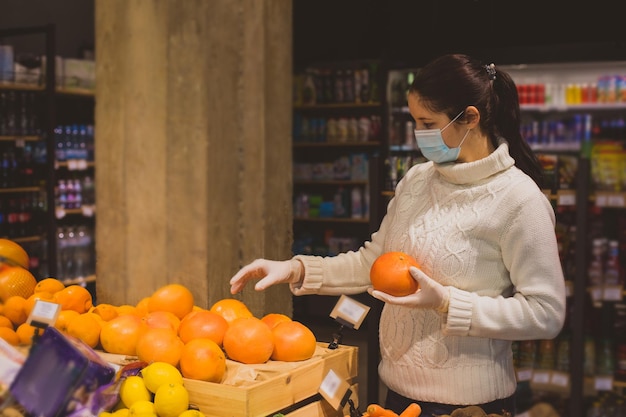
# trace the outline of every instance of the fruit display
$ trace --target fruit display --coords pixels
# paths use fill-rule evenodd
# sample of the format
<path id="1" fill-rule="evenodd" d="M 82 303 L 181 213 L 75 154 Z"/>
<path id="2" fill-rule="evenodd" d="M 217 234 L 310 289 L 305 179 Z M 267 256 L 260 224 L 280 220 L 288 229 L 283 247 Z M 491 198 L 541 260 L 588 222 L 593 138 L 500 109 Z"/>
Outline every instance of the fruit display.
<path id="1" fill-rule="evenodd" d="M 418 282 L 410 275 L 409 268 L 413 266 L 419 268 L 420 266 L 414 258 L 404 252 L 396 251 L 384 253 L 377 258 L 372 265 L 370 271 L 370 278 L 373 288 L 394 296 L 405 296 L 414 293 L 418 290 Z"/>
<path id="2" fill-rule="evenodd" d="M 246 383 L 240 379 L 254 371 L 254 366 L 275 366 L 279 369 L 293 369 L 314 356 L 324 355 L 339 358 L 352 358 L 355 354 L 353 350 L 327 352 L 320 347 L 311 329 L 283 314 L 271 313 L 256 318 L 244 302 L 233 298 L 220 299 L 208 308 L 196 306 L 191 290 L 178 283 L 167 284 L 144 296 L 135 304 L 116 305 L 105 303 L 96 303 L 87 289 L 77 284 L 66 285 L 61 281 L 52 277 L 33 282 L 28 275 L 15 272 L 13 268 L 27 269 L 12 265 L 3 267 L 0 277 L 6 274 L 14 279 L 0 282 L 0 294 L 6 294 L 0 301 L 0 338 L 22 351 L 28 351 L 37 341 L 37 329 L 26 322 L 38 299 L 60 305 L 58 315 L 52 326 L 62 334 L 80 341 L 112 365 L 135 369 L 135 374 L 120 379 L 118 405 L 100 413 L 102 417 L 139 415 L 149 417 L 204 417 L 199 410 L 190 409 L 189 391 L 201 389 L 196 383 L 211 383 L 229 387 L 238 387 Z M 237 384 L 227 380 L 227 363 Z M 318 359 L 306 366 L 323 366 L 324 359 Z M 350 361 L 347 370 L 356 369 L 355 362 Z M 250 365 L 252 371 L 241 371 Z"/>

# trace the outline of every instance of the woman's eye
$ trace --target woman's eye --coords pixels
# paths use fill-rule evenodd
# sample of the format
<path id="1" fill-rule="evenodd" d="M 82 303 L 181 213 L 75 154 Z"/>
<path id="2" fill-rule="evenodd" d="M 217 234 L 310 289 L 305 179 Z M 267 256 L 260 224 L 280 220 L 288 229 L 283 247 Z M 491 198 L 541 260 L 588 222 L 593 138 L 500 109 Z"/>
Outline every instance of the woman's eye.
<path id="1" fill-rule="evenodd" d="M 424 128 L 427 129 L 433 129 L 431 128 L 435 125 L 432 123 L 424 123 Z"/>

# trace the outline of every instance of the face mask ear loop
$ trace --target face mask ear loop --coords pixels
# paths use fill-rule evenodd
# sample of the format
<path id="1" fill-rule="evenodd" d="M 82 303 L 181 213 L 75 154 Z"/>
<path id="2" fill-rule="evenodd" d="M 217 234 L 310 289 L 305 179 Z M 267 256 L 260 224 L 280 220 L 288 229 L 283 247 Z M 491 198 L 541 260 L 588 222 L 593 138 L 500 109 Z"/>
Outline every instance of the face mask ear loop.
<path id="1" fill-rule="evenodd" d="M 461 146 L 462 145 L 469 134 L 471 130 L 472 129 L 468 129 L 466 133 L 457 147 L 460 148 Z"/>
<path id="2" fill-rule="evenodd" d="M 441 129 L 442 132 L 459 118 L 465 111 L 466 110 L 463 110 L 455 117 L 445 126 Z"/>

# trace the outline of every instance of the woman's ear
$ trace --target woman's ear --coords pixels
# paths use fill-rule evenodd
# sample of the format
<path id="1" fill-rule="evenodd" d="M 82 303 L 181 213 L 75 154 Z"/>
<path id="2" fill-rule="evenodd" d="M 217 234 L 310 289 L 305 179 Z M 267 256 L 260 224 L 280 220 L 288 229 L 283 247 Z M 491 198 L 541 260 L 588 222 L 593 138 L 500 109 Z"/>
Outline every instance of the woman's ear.
<path id="1" fill-rule="evenodd" d="M 480 113 L 478 109 L 474 106 L 469 106 L 465 109 L 463 121 L 467 124 L 467 129 L 472 129 L 478 126 L 480 121 Z"/>

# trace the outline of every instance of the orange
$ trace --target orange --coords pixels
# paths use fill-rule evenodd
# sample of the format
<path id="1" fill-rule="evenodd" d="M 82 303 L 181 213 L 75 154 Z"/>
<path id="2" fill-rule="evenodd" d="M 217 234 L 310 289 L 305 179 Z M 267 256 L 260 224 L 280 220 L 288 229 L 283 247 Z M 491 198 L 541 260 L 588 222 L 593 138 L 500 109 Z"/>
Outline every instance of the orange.
<path id="1" fill-rule="evenodd" d="M 94 348 L 100 343 L 101 322 L 97 315 L 93 313 L 83 313 L 73 318 L 68 322 L 66 333 L 81 340 L 90 347 Z"/>
<path id="2" fill-rule="evenodd" d="M 147 314 L 141 318 L 147 326 L 151 328 L 165 328 L 173 330 L 176 333 L 178 333 L 178 329 L 180 325 L 181 320 L 177 316 L 170 312 L 166 311 L 154 311 Z"/>
<path id="3" fill-rule="evenodd" d="M 136 348 L 136 352 L 139 360 L 149 364 L 155 362 L 164 362 L 176 367 L 179 362 L 184 344 L 173 330 L 166 328 L 149 328 L 142 334 L 138 340 Z"/>
<path id="4" fill-rule="evenodd" d="M 181 354 L 179 366 L 183 377 L 196 380 L 219 383 L 221 382 L 226 370 L 226 359 L 223 351 L 213 340 L 206 338 L 198 338 L 192 340 L 184 345 Z"/>
<path id="5" fill-rule="evenodd" d="M 74 310 L 81 314 L 87 312 L 93 305 L 93 301 L 91 293 L 86 288 L 76 284 L 68 286 L 61 290 L 54 293 L 53 296 L 53 301 L 61 305 L 61 310 Z"/>
<path id="6" fill-rule="evenodd" d="M 370 278 L 373 288 L 394 296 L 404 296 L 415 293 L 418 289 L 418 284 L 408 271 L 411 266 L 420 267 L 416 260 L 406 253 L 397 251 L 393 252 L 388 252 L 384 253 L 377 258 L 372 265 L 370 271 Z"/>
<path id="7" fill-rule="evenodd" d="M 30 268 L 29 267 L 29 257 L 27 253 L 22 246 L 15 242 L 11 240 L 3 238 L 0 238 L 0 257 L 8 260 L 26 269 Z"/>
<path id="8" fill-rule="evenodd" d="M 48 301 L 53 301 L 53 294 L 48 292 L 40 292 L 38 293 L 36 292 L 26 299 L 25 306 L 25 312 L 28 317 L 32 311 L 37 301 L 37 300 Z"/>
<path id="9" fill-rule="evenodd" d="M 26 299 L 33 294 L 37 282 L 34 276 L 28 270 L 18 266 L 11 266 L 3 269 L 0 273 L 0 301 L 5 301 L 10 297 L 14 295 L 19 295 Z"/>
<path id="10" fill-rule="evenodd" d="M 305 325 L 297 321 L 286 321 L 277 324 L 272 330 L 274 338 L 274 349 L 270 359 L 281 361 L 289 361 L 289 362 L 306 360 L 311 358 L 315 352 L 317 345 L 316 338 L 313 332 Z"/>
<path id="11" fill-rule="evenodd" d="M 39 281 L 36 285 L 34 291 L 35 293 L 42 292 L 46 292 L 54 294 L 54 293 L 59 291 L 65 288 L 65 284 L 61 281 L 55 278 L 50 278 L 50 277 Z"/>
<path id="12" fill-rule="evenodd" d="M 148 312 L 148 304 L 150 297 L 144 297 L 135 305 L 135 309 L 139 316 L 144 316 L 149 313 Z"/>
<path id="13" fill-rule="evenodd" d="M 223 343 L 223 347 L 228 357 L 233 360 L 247 364 L 257 364 L 267 362 L 270 358 L 274 349 L 274 340 L 272 332 L 267 325 L 258 318 L 254 317 L 248 317 L 244 318 L 238 318 L 231 323 L 225 333 Z"/>
<path id="14" fill-rule="evenodd" d="M 4 316 L 8 318 L 13 324 L 16 327 L 25 322 L 27 318 L 25 310 L 26 305 L 26 301 L 24 297 L 17 295 L 15 295 L 8 298 L 5 302 L 3 312 Z"/>
<path id="15" fill-rule="evenodd" d="M 142 316 L 138 311 L 136 307 L 132 305 L 124 304 L 116 307 L 119 316 L 120 315 L 131 314 L 140 317 Z"/>
<path id="16" fill-rule="evenodd" d="M 293 320 L 288 316 L 283 314 L 277 313 L 269 313 L 267 314 L 261 318 L 262 321 L 267 324 L 270 328 L 271 329 L 275 327 L 279 323 Z"/>
<path id="17" fill-rule="evenodd" d="M 110 353 L 132 356 L 136 356 L 136 348 L 138 340 L 146 329 L 146 327 L 141 318 L 132 314 L 123 314 L 105 323 L 102 327 L 100 335 L 100 340 L 103 350 Z"/>
<path id="18" fill-rule="evenodd" d="M 25 345 L 27 346 L 32 345 L 35 332 L 39 329 L 27 323 L 22 323 L 16 330 L 16 334 L 18 335 L 21 345 Z"/>
<path id="19" fill-rule="evenodd" d="M 117 307 L 113 305 L 105 303 L 101 303 L 91 308 L 91 312 L 97 315 L 104 321 L 108 321 L 118 316 L 119 315 Z"/>
<path id="20" fill-rule="evenodd" d="M 14 327 L 12 322 L 6 317 L 2 315 L 0 315 L 0 327 L 7 327 L 13 329 Z"/>
<path id="21" fill-rule="evenodd" d="M 18 335 L 14 329 L 13 331 L 13 328 L 4 327 L 0 327 L 0 338 L 4 339 L 5 341 L 14 346 L 16 346 L 20 344 L 20 339 Z"/>
<path id="22" fill-rule="evenodd" d="M 172 313 L 180 319 L 193 310 L 194 304 L 194 297 L 191 291 L 186 287 L 180 284 L 167 284 L 153 292 L 148 301 L 148 312 L 161 311 L 167 311 Z"/>
<path id="23" fill-rule="evenodd" d="M 70 321 L 75 317 L 81 314 L 73 310 L 61 310 L 58 315 L 56 320 L 54 324 L 54 327 L 63 332 L 67 332 L 67 327 Z"/>
<path id="24" fill-rule="evenodd" d="M 219 314 L 206 310 L 197 310 L 191 312 L 181 320 L 178 332 L 179 336 L 184 343 L 187 343 L 193 339 L 200 338 L 207 338 L 212 340 L 220 346 L 222 346 L 224 335 L 229 325 L 227 321 Z"/>
<path id="25" fill-rule="evenodd" d="M 253 315 L 246 305 L 241 301 L 236 299 L 230 298 L 226 298 L 217 301 L 211 306 L 210 311 L 221 314 L 230 325 L 236 318 L 245 318 L 252 317 Z"/>

